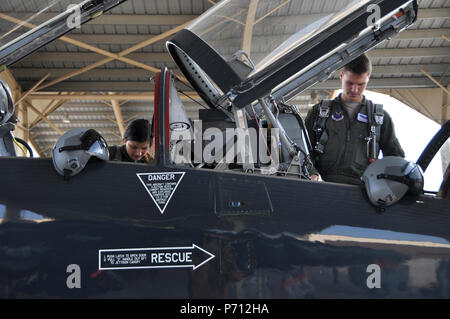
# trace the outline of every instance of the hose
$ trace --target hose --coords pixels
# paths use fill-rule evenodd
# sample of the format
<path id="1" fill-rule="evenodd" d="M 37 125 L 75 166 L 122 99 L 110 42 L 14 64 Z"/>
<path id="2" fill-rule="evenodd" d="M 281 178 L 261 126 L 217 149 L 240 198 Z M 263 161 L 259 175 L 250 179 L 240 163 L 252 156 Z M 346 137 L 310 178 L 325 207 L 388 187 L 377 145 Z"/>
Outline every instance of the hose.
<path id="1" fill-rule="evenodd" d="M 17 146 L 26 154 L 26 152 L 21 146 L 16 143 L 17 142 L 25 146 L 28 151 L 30 155 L 30 157 L 33 157 L 33 152 L 31 148 L 28 144 L 27 142 L 20 138 L 16 137 L 14 137 L 14 140 Z"/>

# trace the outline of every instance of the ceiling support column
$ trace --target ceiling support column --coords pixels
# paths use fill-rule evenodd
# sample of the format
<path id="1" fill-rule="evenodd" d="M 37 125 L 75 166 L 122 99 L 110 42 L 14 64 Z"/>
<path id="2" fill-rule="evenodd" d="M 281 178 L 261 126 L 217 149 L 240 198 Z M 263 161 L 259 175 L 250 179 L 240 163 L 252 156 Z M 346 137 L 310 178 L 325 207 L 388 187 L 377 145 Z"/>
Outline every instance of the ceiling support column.
<path id="1" fill-rule="evenodd" d="M 111 106 L 112 106 L 115 117 L 120 133 L 121 137 L 123 137 L 125 130 L 124 122 L 123 117 L 118 100 L 116 99 L 112 99 L 111 102 Z"/>

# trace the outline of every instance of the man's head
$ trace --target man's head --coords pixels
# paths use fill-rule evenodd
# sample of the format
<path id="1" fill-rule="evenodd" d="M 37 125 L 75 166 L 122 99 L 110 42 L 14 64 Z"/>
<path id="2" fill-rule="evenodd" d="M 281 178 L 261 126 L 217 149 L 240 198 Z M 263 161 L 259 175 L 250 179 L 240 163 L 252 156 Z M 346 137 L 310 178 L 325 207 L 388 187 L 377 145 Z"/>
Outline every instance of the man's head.
<path id="1" fill-rule="evenodd" d="M 126 150 L 128 154 L 134 161 L 138 161 L 144 157 L 148 151 L 151 145 L 152 141 L 152 128 L 148 120 L 142 119 L 136 119 L 129 123 L 126 129 L 123 137 L 123 141 L 126 146 Z"/>
<path id="2" fill-rule="evenodd" d="M 363 93 L 367 86 L 372 70 L 372 64 L 367 55 L 364 54 L 344 66 L 343 70 L 340 75 L 343 93 L 342 92 L 341 99 L 345 102 L 361 102 L 363 99 Z"/>

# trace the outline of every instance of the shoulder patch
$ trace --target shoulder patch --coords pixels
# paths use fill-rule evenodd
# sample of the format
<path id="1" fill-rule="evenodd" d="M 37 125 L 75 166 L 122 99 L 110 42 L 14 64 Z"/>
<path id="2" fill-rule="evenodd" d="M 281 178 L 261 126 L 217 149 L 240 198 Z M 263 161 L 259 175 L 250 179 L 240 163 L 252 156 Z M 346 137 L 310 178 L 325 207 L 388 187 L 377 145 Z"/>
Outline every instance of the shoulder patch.
<path id="1" fill-rule="evenodd" d="M 344 116 L 342 111 L 337 111 L 333 113 L 332 118 L 335 121 L 340 121 L 344 119 Z"/>

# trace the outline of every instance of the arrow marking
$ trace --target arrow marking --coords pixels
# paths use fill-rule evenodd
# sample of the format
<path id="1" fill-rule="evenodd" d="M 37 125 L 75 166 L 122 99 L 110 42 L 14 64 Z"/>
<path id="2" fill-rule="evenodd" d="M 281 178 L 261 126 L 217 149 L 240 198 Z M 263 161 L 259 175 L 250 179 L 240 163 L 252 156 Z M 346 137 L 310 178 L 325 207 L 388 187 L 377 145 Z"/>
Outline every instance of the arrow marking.
<path id="1" fill-rule="evenodd" d="M 194 270 L 208 262 L 216 256 L 194 244 L 190 247 L 171 247 L 149 248 L 110 249 L 105 249 L 99 250 L 99 270 L 113 270 L 136 269 L 169 268 L 191 268 Z M 196 266 L 192 258 L 194 253 L 204 255 L 205 253 L 208 257 L 197 265 Z"/>

